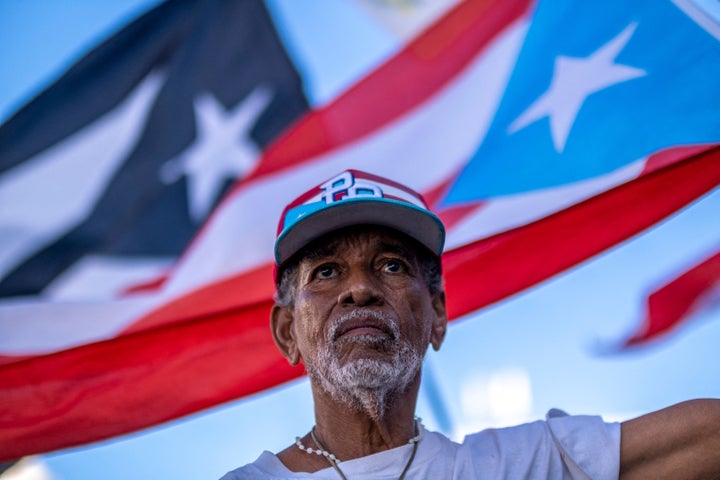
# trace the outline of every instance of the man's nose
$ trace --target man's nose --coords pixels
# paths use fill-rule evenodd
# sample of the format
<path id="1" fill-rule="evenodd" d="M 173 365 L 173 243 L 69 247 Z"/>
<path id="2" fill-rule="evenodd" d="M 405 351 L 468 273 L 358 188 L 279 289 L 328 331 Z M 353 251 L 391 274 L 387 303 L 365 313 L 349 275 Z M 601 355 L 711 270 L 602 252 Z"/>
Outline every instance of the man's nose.
<path id="1" fill-rule="evenodd" d="M 338 299 L 340 304 L 363 306 L 381 304 L 383 300 L 383 296 L 377 280 L 372 273 L 365 270 L 358 270 L 350 273 L 346 280 L 346 284 Z"/>

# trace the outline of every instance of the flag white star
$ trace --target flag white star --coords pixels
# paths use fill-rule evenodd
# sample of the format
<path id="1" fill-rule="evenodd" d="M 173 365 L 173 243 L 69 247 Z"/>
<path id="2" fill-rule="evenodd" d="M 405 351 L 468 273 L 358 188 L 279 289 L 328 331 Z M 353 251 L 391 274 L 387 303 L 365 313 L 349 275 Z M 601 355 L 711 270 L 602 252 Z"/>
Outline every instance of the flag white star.
<path id="1" fill-rule="evenodd" d="M 232 110 L 228 111 L 211 94 L 200 94 L 194 102 L 197 130 L 195 141 L 181 154 L 163 165 L 160 172 L 161 179 L 166 183 L 173 183 L 183 175 L 188 176 L 188 205 L 191 218 L 196 221 L 204 219 L 216 201 L 219 190 L 226 179 L 241 177 L 255 166 L 260 152 L 249 136 L 250 130 L 272 99 L 271 90 L 259 86 Z"/>
<path id="2" fill-rule="evenodd" d="M 550 87 L 526 110 L 509 126 L 508 132 L 512 134 L 545 116 L 549 116 L 551 135 L 556 152 L 563 152 L 570 131 L 581 107 L 588 96 L 613 85 L 646 75 L 645 70 L 615 63 L 615 59 L 630 39 L 637 25 L 633 22 L 614 38 L 586 58 L 579 58 L 560 56 L 556 58 L 554 71 Z"/>

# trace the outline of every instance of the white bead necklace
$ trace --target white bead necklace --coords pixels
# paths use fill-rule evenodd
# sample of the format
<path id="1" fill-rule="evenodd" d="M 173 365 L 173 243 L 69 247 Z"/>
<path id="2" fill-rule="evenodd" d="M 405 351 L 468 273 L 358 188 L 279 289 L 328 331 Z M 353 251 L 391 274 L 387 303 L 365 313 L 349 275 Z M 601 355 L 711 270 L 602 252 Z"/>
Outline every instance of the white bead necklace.
<path id="1" fill-rule="evenodd" d="M 341 461 L 333 454 L 326 450 L 316 437 L 315 432 L 315 427 L 313 427 L 310 432 L 311 437 L 313 441 L 319 448 L 315 449 L 305 446 L 301 441 L 300 437 L 296 437 L 295 442 L 299 449 L 309 454 L 323 455 L 331 465 L 337 472 L 343 480 L 347 480 L 347 478 L 341 470 L 338 465 Z M 407 442 L 413 446 L 413 451 L 398 480 L 403 480 L 414 459 L 419 441 L 424 437 L 424 428 L 420 419 L 416 417 L 415 424 L 416 435 Z"/>

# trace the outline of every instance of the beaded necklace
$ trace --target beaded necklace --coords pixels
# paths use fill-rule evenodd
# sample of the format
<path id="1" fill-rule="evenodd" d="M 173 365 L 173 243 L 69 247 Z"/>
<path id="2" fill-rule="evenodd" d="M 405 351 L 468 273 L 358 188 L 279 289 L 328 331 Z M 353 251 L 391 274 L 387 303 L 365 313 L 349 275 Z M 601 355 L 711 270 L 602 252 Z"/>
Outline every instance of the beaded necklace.
<path id="1" fill-rule="evenodd" d="M 315 434 L 315 427 L 313 427 L 310 434 L 313 441 L 319 449 L 315 449 L 304 446 L 299 436 L 295 442 L 299 449 L 309 454 L 323 455 L 331 465 L 338 473 L 342 480 L 348 480 L 338 465 L 341 461 L 333 454 L 326 450 L 324 446 L 320 443 Z M 415 427 L 416 435 L 407 442 L 413 445 L 413 449 L 411 455 L 398 480 L 403 480 L 415 457 L 419 441 L 423 438 L 424 429 L 419 418 L 415 418 Z"/>

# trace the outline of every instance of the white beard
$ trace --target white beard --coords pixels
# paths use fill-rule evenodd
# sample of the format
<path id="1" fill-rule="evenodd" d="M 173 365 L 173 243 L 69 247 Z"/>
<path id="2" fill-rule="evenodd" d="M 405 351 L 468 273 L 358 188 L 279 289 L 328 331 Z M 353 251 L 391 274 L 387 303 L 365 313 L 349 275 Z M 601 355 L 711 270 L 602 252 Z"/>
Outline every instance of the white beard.
<path id="1" fill-rule="evenodd" d="M 393 319 L 379 312 L 354 310 L 336 320 L 329 330 L 325 345 L 319 350 L 316 358 L 312 361 L 305 361 L 306 368 L 311 379 L 335 400 L 357 411 L 364 411 L 374 418 L 382 418 L 389 398 L 394 394 L 404 392 L 420 372 L 424 352 L 401 337 L 399 328 Z M 360 316 L 365 318 L 371 316 L 387 325 L 392 334 L 392 339 L 383 339 L 370 335 L 360 335 L 352 337 L 352 342 L 380 345 L 385 344 L 389 351 L 388 359 L 364 358 L 353 360 L 341 365 L 336 350 L 341 343 L 334 339 L 338 330 L 345 322 L 355 319 Z"/>

